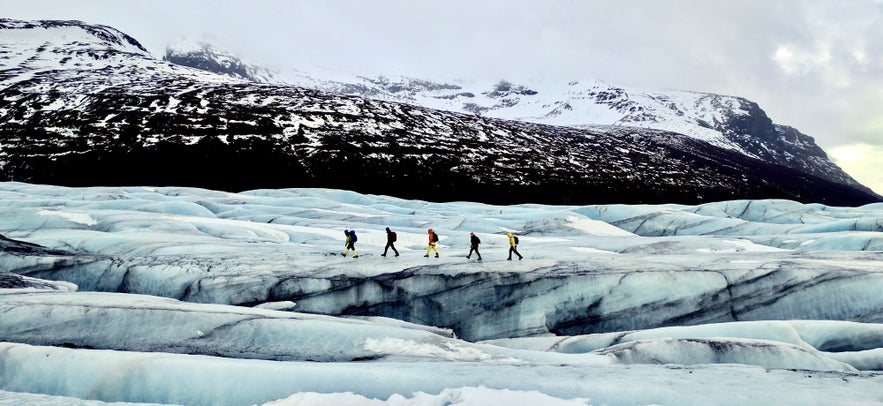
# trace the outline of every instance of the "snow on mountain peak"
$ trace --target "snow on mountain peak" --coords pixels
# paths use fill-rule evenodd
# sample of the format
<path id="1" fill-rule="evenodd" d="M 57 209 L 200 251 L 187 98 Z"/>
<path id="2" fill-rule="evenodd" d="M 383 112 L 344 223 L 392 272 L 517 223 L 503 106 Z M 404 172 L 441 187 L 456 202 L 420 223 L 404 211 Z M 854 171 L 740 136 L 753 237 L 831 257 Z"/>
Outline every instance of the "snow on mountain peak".
<path id="1" fill-rule="evenodd" d="M 173 63 L 212 72 L 219 73 L 237 78 L 246 79 L 258 82 L 269 82 L 274 75 L 271 69 L 243 63 L 240 58 L 228 52 L 216 48 L 208 42 L 183 39 L 167 48 L 164 60 Z"/>
<path id="2" fill-rule="evenodd" d="M 101 50 L 112 50 L 145 55 L 149 55 L 148 51 L 135 39 L 124 33 L 111 27 L 99 25 L 91 25 L 78 21 L 24 21 L 0 18 L 0 28 L 3 32 L 4 39 L 3 45 L 7 52 L 16 48 L 21 51 L 31 50 L 41 52 L 47 47 L 57 47 L 56 53 L 63 54 L 71 54 L 88 53 L 96 59 L 102 59 Z"/>
<path id="3" fill-rule="evenodd" d="M 399 76 L 358 76 L 346 81 L 296 71 L 277 73 L 256 68 L 200 42 L 178 52 L 171 48 L 162 62 L 113 29 L 66 21 L 28 23 L 4 20 L 1 61 L 10 66 L 0 77 L 6 104 L 0 108 L 3 125 L 2 171 L 10 179 L 41 179 L 45 182 L 151 183 L 171 182 L 236 190 L 259 187 L 314 184 L 428 199 L 475 199 L 491 202 L 579 202 L 620 201 L 690 202 L 753 197 L 777 197 L 828 203 L 861 204 L 880 198 L 856 184 L 829 161 L 811 139 L 794 130 L 774 125 L 758 106 L 744 99 L 689 92 L 649 92 L 619 87 L 598 80 L 544 83 L 503 80 L 481 83 L 432 81 Z M 452 169 L 433 178 L 445 188 L 425 188 L 426 181 L 410 175 L 440 165 Z M 354 184 L 337 184 L 343 166 L 363 178 Z M 167 158 L 185 153 L 189 156 L 208 156 L 206 162 Z M 697 129 L 707 136 L 702 142 L 680 135 Z M 215 169 L 239 168 L 228 176 L 208 175 Z M 404 174 L 394 182 L 382 179 L 384 172 Z M 603 127 L 576 128 L 578 122 L 608 124 Z M 158 160 L 171 162 L 158 172 L 150 163 Z M 672 123 L 678 126 L 678 132 L 656 130 Z M 264 173 L 269 163 L 286 169 Z M 271 77 L 277 85 L 257 84 Z M 255 72 L 268 73 L 263 80 Z M 455 192 L 444 190 L 456 184 Z M 87 176 L 74 168 L 90 171 Z"/>
<path id="4" fill-rule="evenodd" d="M 598 79 L 583 79 L 563 81 L 513 80 L 506 79 L 490 82 L 463 80 L 425 80 L 401 75 L 331 72 L 327 69 L 306 68 L 270 70 L 243 63 L 250 73 L 231 75 L 265 83 L 292 85 L 335 93 L 417 105 L 434 109 L 540 124 L 586 128 L 599 125 L 635 127 L 675 132 L 754 158 L 795 169 L 836 182 L 864 188 L 830 160 L 811 138 L 793 128 L 774 123 L 757 104 L 741 97 L 689 91 L 640 89 L 615 85 Z M 187 66 L 214 65 L 211 61 L 184 62 Z M 230 69 L 220 68 L 212 71 L 231 74 Z M 211 59 L 211 54 L 202 53 L 202 58 Z M 220 57 L 218 65 L 225 65 Z"/>

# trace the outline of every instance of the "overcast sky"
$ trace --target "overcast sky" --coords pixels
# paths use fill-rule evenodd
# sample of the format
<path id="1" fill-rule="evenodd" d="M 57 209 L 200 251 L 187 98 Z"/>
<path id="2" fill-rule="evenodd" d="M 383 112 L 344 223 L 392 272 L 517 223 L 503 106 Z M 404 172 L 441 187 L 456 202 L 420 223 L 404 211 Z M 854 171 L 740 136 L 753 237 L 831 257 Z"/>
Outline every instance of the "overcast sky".
<path id="1" fill-rule="evenodd" d="M 556 82 L 597 78 L 620 85 L 658 89 L 671 88 L 741 96 L 757 102 L 775 122 L 790 125 L 811 136 L 847 172 L 879 193 L 883 193 L 883 0 L 439 0 L 435 1 L 403 0 L 253 0 L 127 0 L 0 0 L 3 17 L 27 19 L 73 19 L 113 26 L 134 37 L 160 58 L 168 45 L 183 39 L 208 41 L 243 58 L 281 67 L 317 64 L 380 74 L 404 74 L 428 79 L 547 80 Z"/>

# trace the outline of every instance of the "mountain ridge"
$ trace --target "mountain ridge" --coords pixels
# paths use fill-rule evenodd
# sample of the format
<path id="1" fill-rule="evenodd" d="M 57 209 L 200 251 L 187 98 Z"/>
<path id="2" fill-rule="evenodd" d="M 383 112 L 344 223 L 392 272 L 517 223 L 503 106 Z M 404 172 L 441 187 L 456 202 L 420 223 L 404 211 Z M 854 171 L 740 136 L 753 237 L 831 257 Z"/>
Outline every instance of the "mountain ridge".
<path id="1" fill-rule="evenodd" d="M 106 41 L 80 22 L 20 22 L 0 19 L 0 29 L 10 41 L 0 41 L 0 90 L 0 173 L 5 179 L 75 186 L 143 184 L 193 186 L 235 191 L 258 188 L 326 187 L 436 201 L 471 200 L 493 203 L 686 203 L 751 198 L 778 198 L 844 205 L 857 205 L 879 201 L 880 195 L 765 161 L 668 131 L 621 126 L 566 127 L 493 118 L 284 85 L 260 84 L 161 61 L 129 42 Z"/>
<path id="2" fill-rule="evenodd" d="M 244 62 L 229 52 L 221 51 L 206 42 L 185 51 L 167 50 L 164 60 L 193 67 L 210 65 L 221 66 L 211 60 L 232 61 L 241 68 L 235 73 L 226 68 L 208 70 L 262 83 L 289 84 L 336 93 L 414 104 L 437 109 L 520 121 L 567 126 L 618 125 L 673 131 L 707 141 L 717 146 L 738 151 L 748 156 L 796 169 L 837 182 L 865 188 L 831 161 L 813 138 L 793 127 L 773 122 L 757 103 L 741 97 L 689 91 L 631 89 L 595 79 L 586 84 L 575 79 L 565 84 L 521 84 L 506 80 L 481 84 L 455 84 L 451 81 L 440 82 L 403 76 L 392 77 L 381 75 L 374 76 L 340 73 L 323 75 L 322 71 L 275 70 Z"/>

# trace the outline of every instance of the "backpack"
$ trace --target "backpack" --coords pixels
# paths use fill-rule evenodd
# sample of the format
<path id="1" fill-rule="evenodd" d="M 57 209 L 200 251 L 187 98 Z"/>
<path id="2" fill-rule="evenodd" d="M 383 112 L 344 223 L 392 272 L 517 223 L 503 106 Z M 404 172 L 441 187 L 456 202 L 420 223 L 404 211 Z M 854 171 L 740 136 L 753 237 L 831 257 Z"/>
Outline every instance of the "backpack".
<path id="1" fill-rule="evenodd" d="M 434 232 L 433 231 L 432 237 L 432 241 L 434 242 L 438 242 L 439 240 L 439 239 L 438 235 Z"/>
<path id="2" fill-rule="evenodd" d="M 514 242 L 517 246 L 519 244 L 519 240 L 517 236 L 513 236 Z"/>
<path id="3" fill-rule="evenodd" d="M 397 236 L 396 232 L 391 232 L 390 235 L 390 241 L 395 242 L 397 241 Z"/>
<path id="4" fill-rule="evenodd" d="M 355 232 L 354 231 L 350 231 L 351 242 L 355 243 L 358 240 Z"/>

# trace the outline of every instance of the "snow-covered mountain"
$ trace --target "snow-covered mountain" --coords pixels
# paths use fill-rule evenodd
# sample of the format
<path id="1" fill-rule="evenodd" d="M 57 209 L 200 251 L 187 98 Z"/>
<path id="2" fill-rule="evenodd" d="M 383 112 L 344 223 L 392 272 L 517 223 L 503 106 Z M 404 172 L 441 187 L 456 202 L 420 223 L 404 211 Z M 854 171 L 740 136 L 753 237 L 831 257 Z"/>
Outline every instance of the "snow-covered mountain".
<path id="1" fill-rule="evenodd" d="M 327 189 L 256 190 L 242 193 L 167 187 L 72 188 L 0 182 L 0 280 L 0 404 L 96 404 L 100 401 L 201 405 L 251 405 L 284 398 L 283 404 L 432 405 L 462 402 L 475 404 L 606 405 L 880 404 L 883 400 L 883 204 L 844 208 L 777 200 L 720 202 L 701 205 L 496 206 L 466 202 L 434 203 Z M 345 229 L 357 230 L 359 258 L 341 257 Z M 424 258 L 428 226 L 440 234 L 440 258 Z M 387 226 L 397 232 L 399 257 L 382 257 Z M 523 260 L 507 261 L 508 230 L 519 236 Z M 466 259 L 472 231 L 481 238 L 482 261 Z"/>
<path id="2" fill-rule="evenodd" d="M 595 125 L 609 125 L 648 128 L 679 133 L 756 158 L 802 171 L 837 182 L 859 187 L 858 183 L 834 164 L 812 138 L 789 126 L 774 123 L 756 103 L 740 97 L 686 91 L 637 89 L 614 85 L 600 80 L 578 80 L 559 82 L 512 82 L 504 80 L 488 83 L 459 80 L 441 82 L 398 76 L 348 74 L 317 69 L 305 70 L 273 70 L 246 63 L 230 53 L 221 51 L 204 42 L 196 46 L 180 44 L 168 49 L 166 60 L 189 66 L 260 82 L 289 84 L 331 92 L 413 104 L 436 109 L 543 124 L 583 127 Z"/>
<path id="3" fill-rule="evenodd" d="M 257 82 L 264 82 L 269 83 L 273 82 L 276 74 L 273 70 L 245 63 L 232 54 L 214 48 L 211 44 L 204 42 L 181 41 L 168 47 L 163 60 L 179 65 L 187 66 L 203 70 Z"/>
<path id="4" fill-rule="evenodd" d="M 188 185 L 235 191 L 262 187 L 321 186 L 439 201 L 466 200 L 503 203 L 520 202 L 572 203 L 703 202 L 742 198 L 781 198 L 841 205 L 855 205 L 878 201 L 881 197 L 860 186 L 834 181 L 672 132 L 624 126 L 573 127 L 504 120 L 285 85 L 262 84 L 170 63 L 149 55 L 135 40 L 112 28 L 68 21 L 28 21 L 0 20 L 0 168 L 4 178 L 67 185 L 117 184 Z"/>

